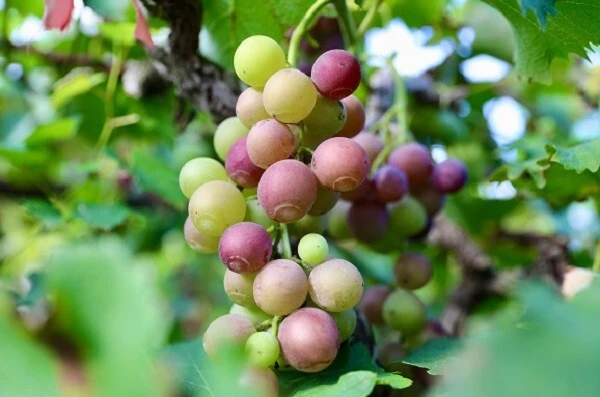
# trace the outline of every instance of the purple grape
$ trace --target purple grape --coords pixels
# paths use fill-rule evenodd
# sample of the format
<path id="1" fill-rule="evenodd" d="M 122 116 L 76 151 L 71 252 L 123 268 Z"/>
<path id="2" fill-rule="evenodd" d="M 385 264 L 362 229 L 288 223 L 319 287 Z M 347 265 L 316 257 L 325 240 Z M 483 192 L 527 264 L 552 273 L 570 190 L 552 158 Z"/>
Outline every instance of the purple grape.
<path id="1" fill-rule="evenodd" d="M 428 258 L 421 254 L 408 252 L 401 255 L 394 268 L 394 273 L 398 286 L 404 289 L 412 290 L 417 289 L 422 287 L 430 281 L 432 277 L 433 269 L 431 263 Z"/>
<path id="2" fill-rule="evenodd" d="M 384 325 L 383 313 L 382 310 L 384 303 L 388 296 L 392 291 L 387 285 L 377 285 L 366 289 L 359 304 L 360 310 L 369 322 L 374 325 Z"/>
<path id="3" fill-rule="evenodd" d="M 255 165 L 251 160 L 248 153 L 246 144 L 247 142 L 247 137 L 242 137 L 233 144 L 228 151 L 225 163 L 225 167 L 229 178 L 235 182 L 238 185 L 245 188 L 255 188 L 265 170 Z"/>
<path id="4" fill-rule="evenodd" d="M 341 198 L 346 201 L 353 202 L 358 202 L 368 200 L 373 198 L 374 192 L 374 185 L 371 179 L 368 178 L 363 181 L 364 182 L 355 189 L 341 194 Z"/>
<path id="5" fill-rule="evenodd" d="M 378 154 L 382 151 L 384 147 L 384 143 L 381 138 L 377 135 L 370 132 L 363 131 L 351 139 L 358 143 L 365 149 L 370 160 L 372 164 L 374 160 L 375 160 Z"/>
<path id="6" fill-rule="evenodd" d="M 272 239 L 266 230 L 261 226 L 251 222 L 242 222 L 229 227 L 222 236 L 219 243 L 219 255 L 221 260 L 231 271 L 242 274 L 253 273 L 258 271 L 265 266 L 271 256 L 272 250 Z"/>
<path id="7" fill-rule="evenodd" d="M 391 165 L 384 165 L 376 172 L 373 178 L 375 194 L 377 200 L 382 203 L 394 202 L 400 200 L 408 191 L 408 180 L 403 171 L 398 168 Z"/>
<path id="8" fill-rule="evenodd" d="M 445 201 L 445 195 L 441 193 L 436 190 L 429 184 L 413 193 L 413 197 L 417 199 L 425 208 L 429 217 L 435 216 L 440 210 L 442 208 Z"/>
<path id="9" fill-rule="evenodd" d="M 413 142 L 402 145 L 392 151 L 388 159 L 388 163 L 401 169 L 407 176 L 411 191 L 417 189 L 427 183 L 433 170 L 434 165 L 428 149 L 424 146 L 418 143 Z"/>
<path id="10" fill-rule="evenodd" d="M 344 50 L 330 50 L 321 55 L 315 62 L 311 70 L 311 78 L 320 93 L 325 96 L 331 99 L 342 99 L 352 94 L 360 84 L 361 78 L 361 68 L 358 59 L 352 54 Z"/>
<path id="11" fill-rule="evenodd" d="M 384 237 L 389 225 L 389 215 L 385 205 L 371 201 L 357 202 L 352 205 L 348 214 L 348 223 L 353 234 L 357 239 L 366 243 L 373 243 Z"/>
<path id="12" fill-rule="evenodd" d="M 448 159 L 434 167 L 431 179 L 432 187 L 440 193 L 453 193 L 458 191 L 466 184 L 468 172 L 464 163 L 457 159 Z"/>

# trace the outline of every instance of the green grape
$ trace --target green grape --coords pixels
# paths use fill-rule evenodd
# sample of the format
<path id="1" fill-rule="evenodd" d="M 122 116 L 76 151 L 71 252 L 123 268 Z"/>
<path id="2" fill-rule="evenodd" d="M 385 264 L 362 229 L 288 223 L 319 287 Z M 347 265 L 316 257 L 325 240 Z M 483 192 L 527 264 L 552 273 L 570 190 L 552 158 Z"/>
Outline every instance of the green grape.
<path id="1" fill-rule="evenodd" d="M 426 323 L 426 313 L 424 304 L 412 292 L 400 289 L 397 289 L 389 295 L 385 301 L 383 307 L 383 317 L 386 324 L 392 329 L 400 331 L 403 335 L 408 336 L 413 335 L 422 330 Z"/>
<path id="2" fill-rule="evenodd" d="M 248 198 L 252 197 L 256 197 L 257 193 L 257 189 L 256 187 L 254 188 L 244 188 L 242 191 L 243 196 L 247 199 Z"/>
<path id="3" fill-rule="evenodd" d="M 250 364 L 263 368 L 273 365 L 278 359 L 280 352 L 280 347 L 276 336 L 275 336 L 270 332 L 257 332 L 249 337 L 245 346 Z"/>
<path id="4" fill-rule="evenodd" d="M 341 240 L 348 239 L 354 237 L 349 227 L 348 220 L 347 218 L 351 203 L 344 201 L 338 201 L 338 203 L 334 206 L 329 214 L 327 229 L 330 235 L 337 240 Z"/>
<path id="5" fill-rule="evenodd" d="M 179 183 L 182 193 L 189 199 L 197 188 L 207 182 L 217 180 L 227 181 L 228 177 L 225 169 L 223 165 L 214 159 L 205 157 L 200 157 L 188 161 L 182 168 L 179 175 Z"/>
<path id="6" fill-rule="evenodd" d="M 311 148 L 315 148 L 326 139 L 334 135 L 341 130 L 346 122 L 346 110 L 342 102 L 336 100 L 332 100 L 318 94 L 316 104 L 310 114 L 303 120 L 306 128 L 303 138 L 303 143 Z"/>
<path id="7" fill-rule="evenodd" d="M 209 326 L 203 336 L 203 346 L 205 351 L 210 358 L 216 358 L 219 352 L 225 349 L 235 348 L 239 347 L 243 348 L 248 338 L 257 331 L 250 320 L 242 315 L 234 314 L 226 314 L 214 320 Z"/>
<path id="8" fill-rule="evenodd" d="M 246 307 L 236 304 L 235 304 L 230 307 L 229 314 L 235 314 L 243 316 L 249 320 L 253 323 L 260 323 L 267 320 L 271 319 L 272 317 L 258 308 L 252 308 Z"/>
<path id="9" fill-rule="evenodd" d="M 342 259 L 330 259 L 315 267 L 310 273 L 308 281 L 310 298 L 321 308 L 330 312 L 341 312 L 351 308 L 358 304 L 361 298 L 363 291 L 363 280 L 361 275 L 357 268 L 351 263 Z"/>
<path id="10" fill-rule="evenodd" d="M 242 274 L 236 273 L 228 269 L 226 270 L 223 283 L 225 291 L 229 298 L 236 304 L 250 308 L 257 308 L 253 296 L 253 284 L 256 273 Z"/>
<path id="11" fill-rule="evenodd" d="M 213 138 L 213 142 L 216 153 L 221 160 L 225 161 L 229 149 L 238 139 L 248 135 L 249 129 L 236 117 L 229 117 L 221 122 L 217 127 Z"/>
<path id="12" fill-rule="evenodd" d="M 327 216 L 320 216 L 306 215 L 290 225 L 290 232 L 297 236 L 302 236 L 311 233 L 316 233 L 320 234 L 324 232 L 327 226 Z"/>
<path id="13" fill-rule="evenodd" d="M 301 259 L 307 263 L 312 265 L 316 265 L 322 262 L 327 258 L 329 251 L 327 240 L 322 235 L 314 233 L 310 233 L 301 238 L 298 247 L 298 253 Z"/>
<path id="14" fill-rule="evenodd" d="M 409 237 L 417 234 L 423 230 L 426 227 L 428 218 L 427 213 L 422 204 L 412 197 L 405 197 L 403 200 L 391 206 L 389 210 L 390 218 L 390 226 L 396 233 L 399 237 Z"/>
<path id="15" fill-rule="evenodd" d="M 215 253 L 218 251 L 218 246 L 220 237 L 218 237 L 207 235 L 198 231 L 193 224 L 190 218 L 188 217 L 185 222 L 184 227 L 184 236 L 188 244 L 193 250 L 197 252 L 206 254 Z"/>
<path id="16" fill-rule="evenodd" d="M 286 63 L 285 55 L 282 49 L 275 40 L 269 37 L 260 35 L 256 35 L 246 38 L 238 47 L 234 55 L 234 68 L 239 79 L 250 86 L 256 88 L 264 87 L 270 77 L 279 70 L 285 67 Z"/>
<path id="17" fill-rule="evenodd" d="M 236 106 L 236 115 L 246 127 L 250 128 L 259 121 L 270 117 L 263 105 L 262 92 L 256 89 L 249 87 L 240 94 Z"/>
<path id="18" fill-rule="evenodd" d="M 190 199 L 188 210 L 190 218 L 197 230 L 211 236 L 221 236 L 227 228 L 232 225 L 243 221 L 246 210 L 246 203 L 242 194 L 237 188 L 228 182 L 220 181 L 212 181 L 206 183 L 197 189 Z"/>
<path id="19" fill-rule="evenodd" d="M 252 222 L 260 225 L 267 230 L 270 228 L 275 226 L 276 222 L 270 218 L 267 215 L 257 199 L 246 200 L 246 214 L 244 220 L 248 222 Z"/>
<path id="20" fill-rule="evenodd" d="M 352 309 L 348 309 L 338 313 L 329 313 L 334 320 L 338 328 L 339 333 L 341 342 L 348 340 L 353 334 L 357 324 L 357 319 L 356 312 Z"/>
<path id="21" fill-rule="evenodd" d="M 297 123 L 301 121 L 310 114 L 316 103 L 317 99 L 317 91 L 310 78 L 298 70 L 291 68 L 286 68 L 279 71 L 272 76 L 264 87 L 263 94 L 263 101 L 265 108 L 270 115 L 282 123 Z"/>

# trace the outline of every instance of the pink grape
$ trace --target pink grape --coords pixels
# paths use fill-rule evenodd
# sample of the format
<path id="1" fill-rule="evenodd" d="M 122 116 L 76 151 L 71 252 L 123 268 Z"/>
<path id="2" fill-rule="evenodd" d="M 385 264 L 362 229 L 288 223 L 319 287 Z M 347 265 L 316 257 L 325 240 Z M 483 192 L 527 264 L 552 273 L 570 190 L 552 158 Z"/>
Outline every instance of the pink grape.
<path id="1" fill-rule="evenodd" d="M 427 183 L 433 170 L 434 165 L 428 149 L 424 146 L 418 143 L 412 142 L 400 146 L 392 151 L 388 159 L 388 163 L 401 169 L 406 175 L 408 179 L 410 190 L 417 189 Z"/>
<path id="2" fill-rule="evenodd" d="M 351 207 L 348 214 L 348 223 L 353 234 L 357 239 L 366 243 L 374 243 L 383 237 L 388 229 L 390 220 L 388 212 L 384 204 L 368 201 L 355 203 Z"/>
<path id="3" fill-rule="evenodd" d="M 426 210 L 429 217 L 433 217 L 435 215 L 440 211 L 444 204 L 445 200 L 445 195 L 435 190 L 432 186 L 428 184 L 423 187 L 417 191 L 413 193 L 413 197 L 417 199 L 423 206 Z"/>
<path id="4" fill-rule="evenodd" d="M 308 279 L 303 269 L 296 262 L 286 259 L 278 259 L 270 262 L 258 273 L 254 281 L 253 288 L 253 293 L 255 301 L 259 308 L 270 315 L 277 316 L 287 315 L 302 306 L 306 298 L 308 291 Z"/>
<path id="5" fill-rule="evenodd" d="M 331 99 L 342 99 L 352 94 L 360 84 L 361 78 L 361 68 L 358 59 L 352 54 L 344 50 L 330 50 L 321 55 L 314 63 L 311 70 L 311 78 L 320 93 L 325 96 Z"/>
<path id="6" fill-rule="evenodd" d="M 440 193 L 453 193 L 458 191 L 466 184 L 467 178 L 467 169 L 463 162 L 457 159 L 448 159 L 434 167 L 431 179 L 432 187 Z"/>
<path id="7" fill-rule="evenodd" d="M 209 357 L 216 358 L 220 350 L 230 347 L 243 347 L 250 335 L 256 332 L 255 328 L 251 321 L 242 315 L 234 314 L 226 314 L 216 319 L 210 324 L 203 337 L 203 347 Z"/>
<path id="8" fill-rule="evenodd" d="M 408 180 L 404 172 L 398 168 L 391 165 L 383 165 L 376 173 L 373 178 L 375 194 L 376 199 L 380 202 L 385 203 L 399 201 L 408 191 Z"/>
<path id="9" fill-rule="evenodd" d="M 211 236 L 201 232 L 196 229 L 192 222 L 190 218 L 188 217 L 185 222 L 184 227 L 184 236 L 189 246 L 195 251 L 201 253 L 213 253 L 217 252 L 219 240 L 219 237 Z"/>
<path id="10" fill-rule="evenodd" d="M 272 241 L 270 236 L 266 230 L 260 225 L 250 222 L 242 222 L 229 227 L 222 236 L 219 243 L 219 255 L 222 262 L 233 272 L 244 274 L 256 272 L 260 270 L 268 261 L 272 252 Z"/>
<path id="11" fill-rule="evenodd" d="M 353 202 L 358 202 L 371 199 L 374 195 L 374 184 L 372 180 L 367 177 L 360 186 L 353 190 L 345 192 L 341 194 L 341 198 L 346 201 Z"/>
<path id="12" fill-rule="evenodd" d="M 247 148 L 249 156 L 253 163 L 264 169 L 281 160 L 288 159 L 293 154 L 297 147 L 297 141 L 289 126 L 272 118 L 258 121 L 251 129 L 248 135 Z"/>
<path id="13" fill-rule="evenodd" d="M 246 188 L 252 188 L 256 187 L 264 171 L 263 169 L 256 166 L 250 158 L 246 148 L 247 142 L 247 137 L 242 137 L 233 144 L 228 151 L 225 163 L 225 165 L 229 178 L 239 186 Z"/>
<path id="14" fill-rule="evenodd" d="M 236 106 L 236 114 L 239 119 L 246 127 L 250 128 L 259 121 L 270 117 L 263 105 L 263 96 L 261 91 L 251 87 L 249 87 L 240 94 Z"/>
<path id="15" fill-rule="evenodd" d="M 383 325 L 384 322 L 382 309 L 385 301 L 392 291 L 387 285 L 377 285 L 367 289 L 362 296 L 359 306 L 361 312 L 372 325 Z"/>
<path id="16" fill-rule="evenodd" d="M 383 140 L 377 135 L 373 133 L 364 131 L 352 138 L 352 139 L 364 148 L 368 155 L 371 162 L 372 163 L 380 152 L 383 150 L 384 146 Z"/>
<path id="17" fill-rule="evenodd" d="M 359 99 L 354 96 L 350 96 L 343 99 L 342 102 L 346 110 L 346 121 L 342 129 L 334 136 L 352 138 L 361 132 L 365 125 L 365 111 L 363 106 Z"/>
<path id="18" fill-rule="evenodd" d="M 277 397 L 279 394 L 279 385 L 277 377 L 272 369 L 266 368 L 248 367 L 242 373 L 239 380 L 239 385 L 246 391 L 250 388 L 254 393 L 250 395 L 265 397 Z"/>
<path id="19" fill-rule="evenodd" d="M 345 192 L 356 189 L 366 178 L 370 170 L 370 161 L 365 151 L 360 145 L 348 138 L 335 137 L 326 140 L 316 148 L 313 154 L 311 165 L 313 172 L 321 184 L 328 189 L 340 192 Z"/>

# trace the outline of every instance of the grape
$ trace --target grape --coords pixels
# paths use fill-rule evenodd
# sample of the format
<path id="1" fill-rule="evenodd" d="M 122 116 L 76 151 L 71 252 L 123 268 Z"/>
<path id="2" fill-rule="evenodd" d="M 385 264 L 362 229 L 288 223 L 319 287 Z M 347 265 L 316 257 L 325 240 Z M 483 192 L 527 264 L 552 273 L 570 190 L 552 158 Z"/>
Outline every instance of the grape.
<path id="1" fill-rule="evenodd" d="M 253 296 L 253 284 L 256 274 L 241 274 L 233 272 L 229 269 L 225 271 L 224 280 L 224 289 L 229 298 L 236 304 L 250 308 L 256 308 Z"/>
<path id="2" fill-rule="evenodd" d="M 310 273 L 308 282 L 310 298 L 320 307 L 330 312 L 340 312 L 352 308 L 360 301 L 363 290 L 363 279 L 356 267 L 351 263 L 342 259 L 330 259 L 315 267 Z"/>
<path id="3" fill-rule="evenodd" d="M 406 175 L 398 168 L 391 165 L 384 165 L 376 172 L 373 178 L 375 194 L 377 200 L 382 203 L 387 203 L 400 200 L 408 191 L 408 181 Z"/>
<path id="4" fill-rule="evenodd" d="M 313 204 L 315 203 L 317 194 L 317 182 L 315 177 L 308 167 L 299 161 L 295 160 L 283 160 L 274 164 L 267 169 L 260 181 L 258 188 L 258 199 L 262 207 L 270 218 L 279 222 L 286 223 L 294 222 L 306 215 Z"/>
<path id="5" fill-rule="evenodd" d="M 245 317 L 250 321 L 255 324 L 261 323 L 272 318 L 273 317 L 264 312 L 257 307 L 246 307 L 236 304 L 235 304 L 230 307 L 229 314 L 234 314 L 241 315 Z"/>
<path id="6" fill-rule="evenodd" d="M 286 65 L 285 55 L 282 49 L 275 40 L 266 36 L 256 35 L 246 38 L 238 47 L 234 55 L 234 65 L 235 71 L 239 79 L 250 86 L 256 88 L 264 87 L 270 77 Z"/>
<path id="7" fill-rule="evenodd" d="M 188 208 L 190 217 L 195 227 L 201 232 L 211 236 L 220 236 L 230 226 L 242 221 L 245 215 L 246 207 L 245 201 L 241 192 L 230 183 L 222 181 L 212 181 L 204 184 L 196 190 L 190 199 Z"/>
<path id="8" fill-rule="evenodd" d="M 390 295 L 391 291 L 389 287 L 385 285 L 377 285 L 367 289 L 364 293 L 360 302 L 360 311 L 371 324 L 376 325 L 383 325 L 384 322 L 382 309 L 386 299 Z"/>
<path id="9" fill-rule="evenodd" d="M 424 146 L 418 143 L 413 142 L 402 145 L 392 151 L 388 159 L 388 163 L 401 169 L 407 176 L 409 184 L 411 190 L 415 190 L 427 183 L 433 169 L 433 163 L 428 149 Z"/>
<path id="10" fill-rule="evenodd" d="M 320 93 L 330 99 L 342 99 L 352 94 L 360 84 L 361 78 L 361 69 L 360 64 L 357 58 L 349 52 L 342 50 L 331 50 L 322 54 L 314 63 L 311 70 L 311 78 Z"/>
<path id="11" fill-rule="evenodd" d="M 398 286 L 404 289 L 413 290 L 421 287 L 428 283 L 431 279 L 433 270 L 430 262 L 428 258 L 418 253 L 403 253 L 398 260 L 394 268 L 394 273 Z"/>
<path id="12" fill-rule="evenodd" d="M 263 169 L 256 166 L 250 158 L 246 146 L 248 137 L 242 137 L 233 144 L 228 151 L 225 163 L 228 176 L 238 185 L 245 188 L 251 188 L 256 187 L 264 171 Z"/>
<path id="13" fill-rule="evenodd" d="M 222 164 L 212 158 L 200 157 L 188 161 L 182 168 L 179 175 L 179 185 L 183 194 L 189 199 L 197 188 L 207 182 L 217 180 L 227 181 L 227 174 Z"/>
<path id="14" fill-rule="evenodd" d="M 354 96 L 350 96 L 343 99 L 342 102 L 343 103 L 347 113 L 346 122 L 340 131 L 335 136 L 342 137 L 352 138 L 361 132 L 365 125 L 365 111 L 363 106 L 359 99 Z"/>
<path id="15" fill-rule="evenodd" d="M 219 243 L 219 255 L 221 260 L 231 271 L 244 274 L 258 272 L 268 261 L 272 252 L 272 241 L 267 231 L 261 226 L 257 224 L 249 222 L 242 222 L 229 227 L 222 236 Z"/>
<path id="16" fill-rule="evenodd" d="M 221 122 L 216 128 L 213 139 L 213 144 L 216 152 L 219 158 L 224 161 L 225 160 L 229 149 L 238 139 L 247 135 L 249 130 L 237 117 L 229 117 Z"/>
<path id="17" fill-rule="evenodd" d="M 280 349 L 278 339 L 270 332 L 257 332 L 250 336 L 245 345 L 246 350 L 250 364 L 260 367 L 268 367 L 274 364 L 278 358 L 280 353 Z"/>
<path id="18" fill-rule="evenodd" d="M 284 358 L 291 366 L 300 371 L 309 373 L 321 371 L 329 366 L 337 355 L 340 342 L 340 335 L 335 322 L 329 314 L 320 309 L 307 307 L 297 310 L 282 321 L 279 328 L 278 337 Z"/>
<path id="19" fill-rule="evenodd" d="M 330 212 L 327 225 L 327 229 L 330 235 L 334 238 L 338 240 L 342 240 L 347 239 L 352 237 L 352 233 L 349 227 L 347 216 L 350 207 L 350 203 L 339 201 Z"/>
<path id="20" fill-rule="evenodd" d="M 263 101 L 265 108 L 270 115 L 280 121 L 286 123 L 297 123 L 307 117 L 313 109 L 317 100 L 317 91 L 311 80 L 299 70 L 291 68 L 287 68 L 279 71 L 272 76 L 265 85 L 263 92 Z"/>
<path id="21" fill-rule="evenodd" d="M 261 120 L 269 118 L 269 114 L 264 107 L 263 102 L 263 96 L 262 91 L 249 87 L 242 92 L 238 98 L 236 106 L 236 115 L 245 126 L 249 128 Z"/>
<path id="22" fill-rule="evenodd" d="M 204 233 L 199 232 L 193 224 L 190 218 L 188 217 L 185 222 L 184 227 L 184 236 L 189 246 L 195 251 L 201 253 L 216 253 L 218 249 L 219 237 L 210 236 Z"/>
<path id="23" fill-rule="evenodd" d="M 414 236 L 423 230 L 427 224 L 427 214 L 425 209 L 418 201 L 408 195 L 401 201 L 391 206 L 389 210 L 390 216 L 390 223 L 391 227 L 399 236 L 406 237 Z"/>
<path id="24" fill-rule="evenodd" d="M 306 128 L 303 138 L 303 143 L 307 146 L 312 147 L 316 147 L 323 141 L 340 131 L 346 122 L 346 110 L 341 101 L 329 99 L 319 94 L 317 97 L 317 101 L 315 106 L 311 112 L 303 121 Z"/>
<path id="25" fill-rule="evenodd" d="M 307 215 L 295 222 L 290 225 L 290 232 L 297 236 L 303 236 L 311 233 L 315 233 L 319 234 L 324 232 L 327 227 L 327 216 L 317 216 Z"/>
<path id="26" fill-rule="evenodd" d="M 431 178 L 432 187 L 440 193 L 453 193 L 458 191 L 466 184 L 467 178 L 467 169 L 463 162 L 457 159 L 448 159 L 443 162 L 435 166 Z"/>
<path id="27" fill-rule="evenodd" d="M 281 123 L 274 119 L 268 118 L 257 123 L 250 131 L 248 136 L 247 147 L 250 158 L 254 164 L 264 169 L 281 160 L 287 159 L 293 154 L 297 147 L 297 141 L 290 128 L 285 124 Z"/>
<path id="28" fill-rule="evenodd" d="M 426 316 L 424 304 L 412 292 L 399 289 L 395 289 L 387 298 L 383 306 L 383 317 L 386 324 L 391 328 L 399 331 L 405 336 L 413 335 L 420 331 L 426 324 Z"/>
<path id="29" fill-rule="evenodd" d="M 279 394 L 279 384 L 274 371 L 269 368 L 265 368 L 247 367 L 241 375 L 239 380 L 239 384 L 246 392 L 248 388 L 254 392 L 252 395 L 263 397 L 277 397 Z"/>
<path id="30" fill-rule="evenodd" d="M 350 139 L 346 138 L 335 137 L 327 140 L 318 146 L 313 155 L 311 165 L 313 172 L 321 184 L 328 189 L 341 192 L 345 192 L 356 189 L 366 178 L 370 169 L 370 163 L 367 155 L 363 148 L 358 144 Z"/>
<path id="31" fill-rule="evenodd" d="M 338 201 L 340 197 L 340 193 L 328 189 L 324 187 L 319 183 L 317 185 L 317 195 L 315 203 L 311 207 L 308 213 L 311 215 L 324 215 L 332 209 Z"/>
<path id="32" fill-rule="evenodd" d="M 384 148 L 384 144 L 381 138 L 377 135 L 370 132 L 363 131 L 356 135 L 352 139 L 364 148 L 372 164 L 378 155 Z"/>
<path id="33" fill-rule="evenodd" d="M 426 186 L 411 194 L 424 206 L 429 217 L 432 217 L 438 213 L 443 206 L 445 199 L 445 195 L 433 189 L 430 185 L 426 185 Z"/>
<path id="34" fill-rule="evenodd" d="M 216 319 L 210 324 L 203 337 L 203 347 L 209 357 L 216 358 L 220 349 L 232 347 L 240 347 L 244 345 L 249 337 L 256 331 L 251 321 L 242 315 L 234 314 L 226 314 Z"/>
<path id="35" fill-rule="evenodd" d="M 374 202 L 366 201 L 364 202 L 354 203 L 350 208 L 348 215 L 348 223 L 353 235 L 359 240 L 369 244 L 377 241 L 383 237 L 387 230 L 389 225 L 389 215 L 385 205 Z"/>
<path id="36" fill-rule="evenodd" d="M 347 340 L 351 337 L 354 332 L 357 322 L 357 318 L 356 313 L 353 309 L 349 309 L 342 312 L 336 313 L 330 313 L 337 326 L 340 336 L 340 341 L 343 342 Z"/>
<path id="37" fill-rule="evenodd" d="M 261 206 L 257 199 L 251 199 L 246 201 L 246 214 L 244 220 L 248 222 L 252 222 L 260 225 L 267 230 L 270 228 L 275 226 L 275 222 L 270 218 L 267 215 Z"/>
<path id="38" fill-rule="evenodd" d="M 276 316 L 287 315 L 300 307 L 306 298 L 308 287 L 308 281 L 306 275 L 300 265 L 290 260 L 284 259 L 279 259 L 270 262 L 260 271 L 255 279 L 253 286 L 253 292 L 255 301 L 260 308 L 267 313 Z"/>
<path id="39" fill-rule="evenodd" d="M 298 245 L 298 253 L 301 259 L 305 262 L 312 265 L 316 265 L 322 262 L 327 258 L 329 251 L 327 240 L 322 235 L 314 233 L 303 236 Z"/>
<path id="40" fill-rule="evenodd" d="M 371 199 L 374 194 L 374 184 L 372 180 L 367 177 L 356 189 L 347 192 L 341 193 L 341 198 L 346 201 L 354 202 L 358 202 L 366 200 Z"/>

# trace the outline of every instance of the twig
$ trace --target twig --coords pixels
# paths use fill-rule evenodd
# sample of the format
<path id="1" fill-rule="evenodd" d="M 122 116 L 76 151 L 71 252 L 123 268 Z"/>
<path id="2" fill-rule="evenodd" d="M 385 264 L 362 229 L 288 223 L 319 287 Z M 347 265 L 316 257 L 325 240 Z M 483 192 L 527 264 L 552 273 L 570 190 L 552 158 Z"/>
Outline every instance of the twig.
<path id="1" fill-rule="evenodd" d="M 294 30 L 290 40 L 288 52 L 288 62 L 291 66 L 295 66 L 297 61 L 300 42 L 303 36 L 304 36 L 310 25 L 324 7 L 332 1 L 330 0 L 318 0 L 310 6 L 297 26 Z"/>

